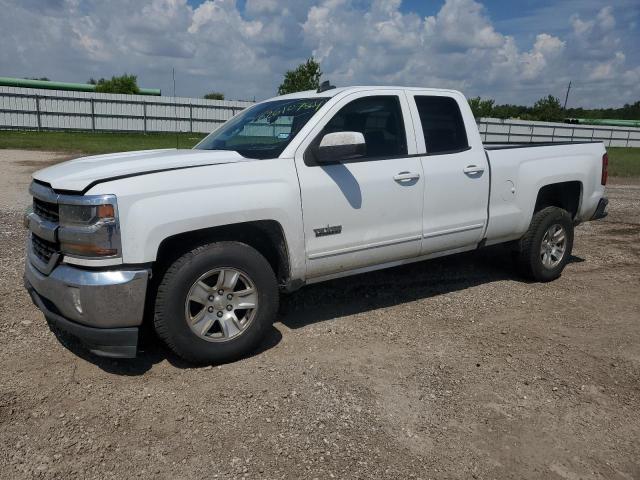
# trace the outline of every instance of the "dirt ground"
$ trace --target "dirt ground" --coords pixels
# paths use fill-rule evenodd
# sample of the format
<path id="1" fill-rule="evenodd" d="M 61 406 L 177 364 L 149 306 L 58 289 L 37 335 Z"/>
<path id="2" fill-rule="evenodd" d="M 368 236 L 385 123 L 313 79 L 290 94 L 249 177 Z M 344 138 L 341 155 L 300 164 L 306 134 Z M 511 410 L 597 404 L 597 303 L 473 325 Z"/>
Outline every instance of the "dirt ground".
<path id="1" fill-rule="evenodd" d="M 52 333 L 22 287 L 25 233 L 20 217 L 30 198 L 24 193 L 31 170 L 57 160 L 54 154 L 0 150 L 1 185 L 0 316 L 0 478 L 122 478 L 409 479 L 471 478 L 556 479 L 640 479 L 640 182 L 613 180 L 609 188 L 610 217 L 578 227 L 573 260 L 559 280 L 548 284 L 527 283 L 516 277 L 501 250 L 460 255 L 311 286 L 283 299 L 279 319 L 260 352 L 242 361 L 216 367 L 192 368 L 151 340 L 136 361 L 112 361 L 90 356 L 71 343 L 67 349 Z"/>

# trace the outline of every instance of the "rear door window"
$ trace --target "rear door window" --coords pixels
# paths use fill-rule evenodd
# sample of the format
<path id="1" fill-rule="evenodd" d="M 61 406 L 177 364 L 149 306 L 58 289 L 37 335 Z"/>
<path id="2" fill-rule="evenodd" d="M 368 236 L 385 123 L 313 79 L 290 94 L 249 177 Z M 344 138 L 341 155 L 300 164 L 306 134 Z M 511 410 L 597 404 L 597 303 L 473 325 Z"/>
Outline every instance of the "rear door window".
<path id="1" fill-rule="evenodd" d="M 457 103 L 452 97 L 436 96 L 416 96 L 414 97 L 419 114 L 428 155 L 436 154 L 453 153 L 465 150 L 469 148 L 465 125 Z"/>

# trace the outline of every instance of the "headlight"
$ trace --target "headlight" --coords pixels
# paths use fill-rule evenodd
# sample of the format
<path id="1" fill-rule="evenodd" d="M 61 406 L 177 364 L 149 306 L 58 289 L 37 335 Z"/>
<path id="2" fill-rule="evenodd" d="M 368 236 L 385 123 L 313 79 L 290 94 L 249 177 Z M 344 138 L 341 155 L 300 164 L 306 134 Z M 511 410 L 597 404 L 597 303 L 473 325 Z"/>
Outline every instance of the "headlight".
<path id="1" fill-rule="evenodd" d="M 117 206 L 115 196 L 111 195 L 89 196 L 79 197 L 73 204 L 60 202 L 59 209 L 60 224 L 58 236 L 62 253 L 87 258 L 120 256 L 120 233 L 117 212 Z"/>

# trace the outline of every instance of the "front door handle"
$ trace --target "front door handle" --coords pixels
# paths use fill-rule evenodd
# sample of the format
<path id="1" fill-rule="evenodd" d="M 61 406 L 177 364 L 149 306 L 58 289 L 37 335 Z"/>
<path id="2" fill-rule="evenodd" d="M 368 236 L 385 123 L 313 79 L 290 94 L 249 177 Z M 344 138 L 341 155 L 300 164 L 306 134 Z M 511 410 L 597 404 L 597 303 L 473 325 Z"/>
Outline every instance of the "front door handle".
<path id="1" fill-rule="evenodd" d="M 479 174 L 484 172 L 484 167 L 473 165 L 469 165 L 462 170 L 466 174 L 472 175 Z"/>
<path id="2" fill-rule="evenodd" d="M 393 177 L 394 181 L 399 182 L 399 183 L 412 181 L 417 180 L 421 177 L 419 173 L 405 171 L 397 174 Z"/>

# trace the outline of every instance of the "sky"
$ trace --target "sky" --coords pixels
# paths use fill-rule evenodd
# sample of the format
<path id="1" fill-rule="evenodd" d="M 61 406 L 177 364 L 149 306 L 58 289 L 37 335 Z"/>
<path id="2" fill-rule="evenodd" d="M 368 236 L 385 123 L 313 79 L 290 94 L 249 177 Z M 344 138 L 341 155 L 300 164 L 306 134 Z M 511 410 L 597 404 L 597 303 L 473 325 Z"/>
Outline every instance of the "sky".
<path id="1" fill-rule="evenodd" d="M 640 100 L 640 0 L 403 0 L 0 0 L 0 76 L 47 77 L 53 80 L 78 82 L 125 73 L 136 74 L 140 87 L 161 88 L 164 94 L 173 94 L 172 67 L 176 72 L 176 95 L 199 97 L 210 91 L 222 91 L 228 99 L 265 99 L 275 95 L 284 73 L 312 56 L 320 62 L 324 79 L 338 86 L 359 85 L 400 85 L 458 89 L 470 97 L 479 96 L 495 99 L 497 103 L 531 104 L 549 93 L 563 100 L 569 81 L 573 82 L 568 106 L 599 107 L 619 106 Z"/>

